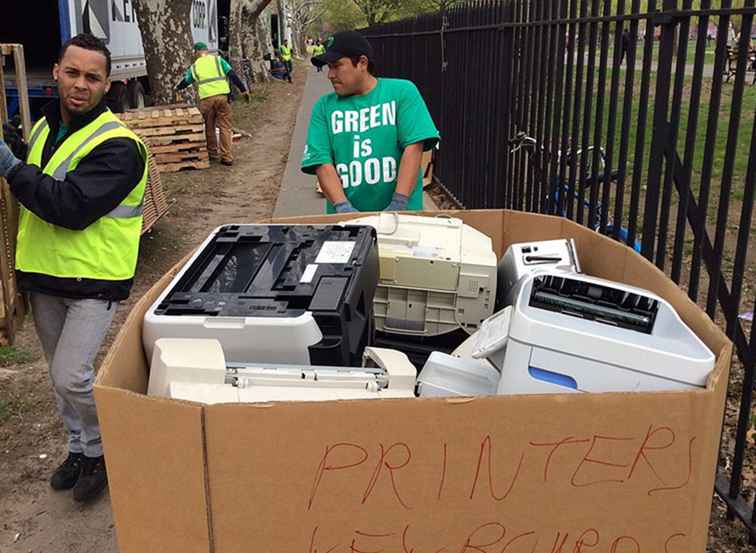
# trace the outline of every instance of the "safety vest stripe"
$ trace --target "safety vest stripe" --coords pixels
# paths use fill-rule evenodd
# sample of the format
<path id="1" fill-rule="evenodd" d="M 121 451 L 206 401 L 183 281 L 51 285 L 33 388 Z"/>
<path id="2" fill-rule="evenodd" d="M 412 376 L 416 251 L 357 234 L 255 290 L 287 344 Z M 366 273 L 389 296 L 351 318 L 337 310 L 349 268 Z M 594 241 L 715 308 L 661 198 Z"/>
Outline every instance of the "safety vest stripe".
<path id="1" fill-rule="evenodd" d="M 48 128 L 47 122 L 43 118 L 43 122 L 38 125 L 33 131 L 32 135 L 30 138 L 28 146 L 28 151 L 32 151 L 37 140 L 43 131 Z"/>
<path id="2" fill-rule="evenodd" d="M 143 206 L 144 205 L 140 204 L 136 206 L 127 206 L 121 205 L 115 208 L 110 212 L 105 217 L 124 219 L 122 218 L 131 218 L 141 216 L 143 213 Z"/>
<path id="3" fill-rule="evenodd" d="M 196 63 L 191 66 L 192 75 L 196 84 L 199 85 L 222 80 L 226 80 L 222 67 L 221 60 L 219 56 L 213 56 L 217 72 L 217 76 L 204 79 L 199 79 L 197 74 Z"/>
<path id="4" fill-rule="evenodd" d="M 125 126 L 118 121 L 110 121 L 105 123 L 96 130 L 76 147 L 73 152 L 58 165 L 52 173 L 52 177 L 57 180 L 64 180 L 68 172 L 70 164 L 78 152 L 86 146 L 87 144 L 101 135 L 107 132 Z"/>
<path id="5" fill-rule="evenodd" d="M 199 81 L 197 81 L 197 84 L 200 85 L 216 81 L 221 81 L 226 80 L 226 77 L 212 77 L 214 78 L 210 78 Z"/>

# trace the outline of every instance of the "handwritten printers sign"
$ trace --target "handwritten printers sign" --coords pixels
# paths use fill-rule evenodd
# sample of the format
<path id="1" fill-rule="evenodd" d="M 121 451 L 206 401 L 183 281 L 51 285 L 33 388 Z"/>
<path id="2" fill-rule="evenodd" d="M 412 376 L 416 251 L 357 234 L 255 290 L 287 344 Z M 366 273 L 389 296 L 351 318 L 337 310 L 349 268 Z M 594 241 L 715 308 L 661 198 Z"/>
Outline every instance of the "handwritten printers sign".
<path id="1" fill-rule="evenodd" d="M 502 417 L 492 425 L 493 410 L 477 411 L 460 405 L 455 416 L 436 417 L 432 411 L 424 421 L 416 413 L 369 413 L 350 419 L 331 416 L 286 417 L 271 428 L 256 424 L 259 448 L 248 442 L 243 454 L 249 465 L 238 477 L 238 487 L 211 484 L 215 538 L 220 551 L 252 551 L 246 547 L 233 548 L 231 535 L 244 535 L 234 543 L 256 543 L 255 551 L 318 553 L 564 553 L 594 552 L 617 553 L 679 553 L 692 551 L 700 494 L 699 469 L 702 441 L 691 429 L 690 421 L 671 416 L 624 420 L 620 413 L 598 419 L 589 413 L 577 413 L 571 422 L 563 410 L 530 422 L 526 414 Z M 229 451 L 222 458 L 210 458 L 210 467 L 220 461 L 231 472 Z M 236 518 L 240 508 L 254 524 Z"/>

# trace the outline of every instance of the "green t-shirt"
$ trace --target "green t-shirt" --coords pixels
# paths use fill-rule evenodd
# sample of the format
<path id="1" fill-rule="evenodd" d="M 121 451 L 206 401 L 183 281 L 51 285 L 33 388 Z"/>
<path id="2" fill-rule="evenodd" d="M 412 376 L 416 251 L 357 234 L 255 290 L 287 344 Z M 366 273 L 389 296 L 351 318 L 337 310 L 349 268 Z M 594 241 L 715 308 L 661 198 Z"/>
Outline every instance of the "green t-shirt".
<path id="1" fill-rule="evenodd" d="M 360 211 L 382 211 L 390 202 L 395 189 L 401 157 L 406 146 L 423 141 L 425 151 L 432 149 L 439 141 L 439 133 L 418 90 L 411 81 L 381 78 L 369 94 L 339 97 L 335 92 L 321 97 L 313 107 L 301 169 L 307 174 L 315 174 L 317 166 L 333 163 L 341 179 L 347 199 Z M 418 180 L 407 204 L 407 210 L 421 210 L 423 206 L 422 189 L 422 174 L 418 174 Z M 327 213 L 335 212 L 332 204 L 327 202 Z"/>
<path id="2" fill-rule="evenodd" d="M 64 138 L 67 133 L 69 129 L 70 128 L 61 121 L 59 125 L 58 134 L 57 133 L 55 144 L 57 144 Z"/>

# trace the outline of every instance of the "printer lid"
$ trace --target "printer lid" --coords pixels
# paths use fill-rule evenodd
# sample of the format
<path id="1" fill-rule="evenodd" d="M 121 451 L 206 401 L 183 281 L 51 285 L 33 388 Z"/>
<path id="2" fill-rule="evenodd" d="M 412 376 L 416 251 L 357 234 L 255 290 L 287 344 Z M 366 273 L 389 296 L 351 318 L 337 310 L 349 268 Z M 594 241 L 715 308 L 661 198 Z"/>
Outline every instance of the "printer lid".
<path id="1" fill-rule="evenodd" d="M 394 213 L 380 213 L 382 214 L 352 219 L 348 224 L 367 225 L 374 227 L 378 236 L 378 246 L 382 256 L 387 254 L 421 258 L 439 258 L 457 262 L 460 258 L 463 222 L 458 218 L 436 217 L 427 217 Z"/>
<path id="2" fill-rule="evenodd" d="M 489 357 L 498 351 L 504 348 L 509 337 L 509 331 L 511 323 L 512 307 L 508 306 L 485 320 L 482 324 L 477 334 L 477 340 L 472 351 L 472 358 L 481 359 Z"/>

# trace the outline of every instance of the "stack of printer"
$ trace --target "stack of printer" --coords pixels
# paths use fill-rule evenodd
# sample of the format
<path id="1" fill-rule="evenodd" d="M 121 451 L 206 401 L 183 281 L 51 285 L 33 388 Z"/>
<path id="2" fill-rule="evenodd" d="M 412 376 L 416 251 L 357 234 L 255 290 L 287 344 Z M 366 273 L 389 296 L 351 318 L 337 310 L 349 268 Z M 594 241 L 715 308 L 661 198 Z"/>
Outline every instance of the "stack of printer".
<path id="1" fill-rule="evenodd" d="M 378 277 L 378 260 L 375 232 L 370 226 L 340 225 L 226 225 L 212 233 L 146 313 L 143 328 L 144 348 L 151 363 L 148 394 L 211 403 L 414 397 L 417 370 L 401 352 L 372 347 L 372 304 Z"/>
<path id="2" fill-rule="evenodd" d="M 354 220 L 342 225 L 226 225 L 213 232 L 146 313 L 143 328 L 144 346 L 150 363 L 149 394 L 208 403 L 428 397 L 435 396 L 671 390 L 704 386 L 715 362 L 714 355 L 683 322 L 668 302 L 646 290 L 582 274 L 574 241 L 557 240 L 511 245 L 498 263 L 489 237 L 455 219 L 386 214 Z M 396 349 L 375 346 L 375 329 L 384 337 L 391 336 Z M 418 343 L 429 349 L 419 363 L 411 357 Z M 430 339 L 446 338 L 446 349 Z"/>
<path id="3" fill-rule="evenodd" d="M 379 256 L 379 280 L 374 299 L 374 312 L 377 344 L 387 347 L 399 348 L 407 352 L 415 363 L 421 366 L 432 351 L 451 351 L 470 334 L 476 331 L 482 322 L 494 312 L 497 286 L 497 260 L 491 238 L 457 218 L 420 216 L 392 213 L 384 213 L 350 220 L 349 224 L 369 225 L 376 230 Z"/>
<path id="4" fill-rule="evenodd" d="M 671 390 L 705 386 L 715 361 L 714 355 L 684 323 L 669 303 L 651 292 L 630 286 L 577 273 L 573 269 L 579 267 L 576 259 L 565 267 L 527 271 L 519 277 L 505 294 L 508 305 L 484 322 L 479 331 L 467 340 L 451 355 L 433 353 L 418 377 L 418 394 L 424 396 L 640 391 Z M 518 251 L 517 256 L 529 253 L 518 246 L 506 254 Z"/>

